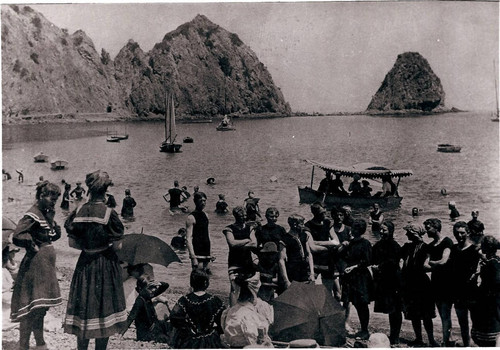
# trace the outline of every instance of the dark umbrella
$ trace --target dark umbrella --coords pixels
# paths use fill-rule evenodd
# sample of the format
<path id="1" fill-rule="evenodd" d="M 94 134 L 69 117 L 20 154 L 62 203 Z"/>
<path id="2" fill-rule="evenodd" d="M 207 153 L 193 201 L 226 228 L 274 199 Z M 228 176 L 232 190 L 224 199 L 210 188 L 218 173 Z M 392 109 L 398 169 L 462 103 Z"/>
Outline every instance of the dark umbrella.
<path id="1" fill-rule="evenodd" d="M 130 265 L 134 265 L 146 263 L 152 263 L 167 266 L 172 262 L 182 262 L 177 255 L 169 245 L 159 238 L 153 236 L 142 234 L 128 234 L 123 236 L 122 241 L 122 248 L 116 252 L 120 260 L 126 262 Z"/>
<path id="2" fill-rule="evenodd" d="M 325 286 L 297 282 L 293 282 L 289 288 L 275 299 L 273 300 L 272 304 L 274 308 L 274 317 L 275 321 L 270 330 L 273 340 L 289 342 L 298 339 L 315 339 L 320 345 L 340 347 L 345 343 L 345 310 L 333 297 Z"/>

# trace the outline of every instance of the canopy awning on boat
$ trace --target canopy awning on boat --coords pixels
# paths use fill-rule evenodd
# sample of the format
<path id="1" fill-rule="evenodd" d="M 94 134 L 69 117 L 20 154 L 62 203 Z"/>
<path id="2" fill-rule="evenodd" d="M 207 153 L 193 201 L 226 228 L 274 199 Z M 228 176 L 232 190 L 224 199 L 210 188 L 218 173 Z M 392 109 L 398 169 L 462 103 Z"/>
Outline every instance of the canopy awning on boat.
<path id="1" fill-rule="evenodd" d="M 406 170 L 394 170 L 386 168 L 386 167 L 371 163 L 361 163 L 355 164 L 349 167 L 345 167 L 317 162 L 318 161 L 310 160 L 306 159 L 305 161 L 311 164 L 320 168 L 325 171 L 330 171 L 334 173 L 340 173 L 340 175 L 345 176 L 352 177 L 357 174 L 362 178 L 366 178 L 370 179 L 381 178 L 385 176 L 396 177 L 400 178 L 409 176 L 413 175 L 412 170 L 404 169 Z"/>

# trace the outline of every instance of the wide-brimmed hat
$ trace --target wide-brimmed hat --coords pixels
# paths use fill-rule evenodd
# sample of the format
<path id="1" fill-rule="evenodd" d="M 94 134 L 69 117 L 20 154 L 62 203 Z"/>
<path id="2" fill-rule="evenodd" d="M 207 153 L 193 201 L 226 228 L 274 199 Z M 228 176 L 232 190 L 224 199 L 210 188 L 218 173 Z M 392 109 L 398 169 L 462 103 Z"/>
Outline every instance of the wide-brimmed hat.
<path id="1" fill-rule="evenodd" d="M 263 246 L 261 250 L 260 249 L 260 253 L 276 253 L 278 252 L 276 244 L 273 242 L 266 242 Z"/>

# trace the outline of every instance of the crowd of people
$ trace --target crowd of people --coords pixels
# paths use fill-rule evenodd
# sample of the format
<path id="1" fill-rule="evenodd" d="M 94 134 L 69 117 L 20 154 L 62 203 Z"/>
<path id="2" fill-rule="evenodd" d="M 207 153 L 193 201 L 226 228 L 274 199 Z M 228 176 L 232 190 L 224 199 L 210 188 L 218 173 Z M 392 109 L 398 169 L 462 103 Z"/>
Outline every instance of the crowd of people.
<path id="1" fill-rule="evenodd" d="M 429 347 L 452 346 L 451 313 L 454 306 L 459 323 L 463 346 L 470 346 L 473 340 L 478 346 L 495 346 L 500 333 L 500 259 L 496 254 L 500 244 L 493 236 L 484 235 L 484 226 L 478 219 L 479 212 L 474 210 L 470 222 L 456 221 L 453 227 L 454 240 L 441 234 L 441 221 L 436 218 L 427 218 L 421 227 L 415 222 L 403 227 L 408 241 L 402 246 L 394 240 L 395 224 L 385 219 L 378 205 L 373 206 L 368 219 L 353 218 L 349 206 L 328 210 L 320 203 L 311 204 L 311 219 L 293 213 L 287 219 L 288 229 L 277 224 L 280 213 L 277 207 L 266 208 L 263 220 L 255 193 L 250 190 L 243 204 L 232 209 L 234 221 L 222 230 L 228 246 L 227 269 L 230 291 L 227 304 L 218 297 L 207 292 L 210 283 L 212 255 L 208 216 L 205 211 L 208 196 L 198 190 L 191 196 L 196 208 L 187 215 L 185 226 L 171 242 L 178 248 L 186 247 L 191 263 L 190 292 L 179 299 L 172 309 L 167 320 L 158 320 L 153 306 L 156 299 L 169 288 L 167 283 L 155 281 L 152 271 L 130 268 L 129 274 L 136 279 L 137 298 L 131 311 L 127 312 L 123 283 L 123 269 L 116 253 L 121 247 L 124 227 L 107 191 L 112 182 L 107 172 L 97 171 L 86 175 L 87 190 L 72 190 L 66 183 L 60 207 L 66 210 L 69 197 L 88 195 L 88 200 L 69 214 L 63 226 L 69 238 L 70 246 L 81 251 L 71 283 L 63 326 L 65 332 L 76 336 L 78 349 L 88 349 L 90 339 L 95 339 L 95 349 L 106 349 L 110 335 L 124 334 L 134 321 L 137 339 L 164 342 L 175 348 L 211 348 L 257 346 L 272 346 L 273 300 L 295 283 L 321 283 L 345 309 L 345 328 L 357 340 L 369 339 L 370 303 L 374 302 L 374 312 L 388 314 L 390 345 L 399 344 L 403 318 L 411 321 L 415 336 L 410 346 L 423 347 L 422 323 L 427 334 Z M 11 244 L 3 248 L 3 268 L 12 276 L 11 321 L 20 322 L 20 349 L 29 349 L 31 332 L 38 346 L 45 346 L 43 323 L 47 309 L 63 303 L 56 274 L 56 253 L 52 244 L 62 236 L 62 229 L 54 220 L 56 202 L 62 194 L 59 186 L 47 181 L 40 181 L 37 186 L 35 203 L 20 220 L 13 234 L 12 243 L 27 251 L 14 275 L 12 266 L 13 256 L 17 251 Z M 184 191 L 176 181 L 169 193 L 170 205 L 181 206 Z M 132 215 L 135 201 L 126 189 L 121 215 L 125 217 Z M 437 311 L 441 321 L 443 343 L 439 344 L 435 338 L 432 325 Z M 356 309 L 361 328 L 356 333 L 349 325 L 350 304 Z M 364 236 L 368 226 L 379 240 L 373 245 Z M 228 207 L 221 195 L 215 211 L 228 212 Z M 360 191 L 361 186 L 353 185 L 349 192 Z M 332 179 L 339 192 L 343 185 Z M 430 240 L 429 244 L 423 241 L 425 234 Z"/>

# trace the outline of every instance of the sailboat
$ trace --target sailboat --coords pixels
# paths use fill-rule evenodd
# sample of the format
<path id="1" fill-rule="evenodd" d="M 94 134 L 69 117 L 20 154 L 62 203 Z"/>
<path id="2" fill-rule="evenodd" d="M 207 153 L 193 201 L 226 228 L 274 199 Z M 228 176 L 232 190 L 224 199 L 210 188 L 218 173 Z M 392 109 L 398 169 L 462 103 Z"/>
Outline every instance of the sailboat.
<path id="1" fill-rule="evenodd" d="M 499 111 L 498 94 L 498 87 L 497 78 L 497 74 L 495 74 L 495 88 L 496 106 L 496 116 L 494 116 L 491 120 L 495 122 L 499 122 Z M 494 67 L 496 67 L 495 65 L 495 61 L 494 63 Z"/>
<path id="2" fill-rule="evenodd" d="M 168 93 L 166 95 L 165 107 L 166 105 L 165 114 L 165 140 L 161 143 L 160 148 L 160 152 L 164 152 L 173 153 L 180 152 L 181 144 L 175 143 L 176 134 L 175 119 L 175 111 L 173 95 L 174 94 Z"/>

